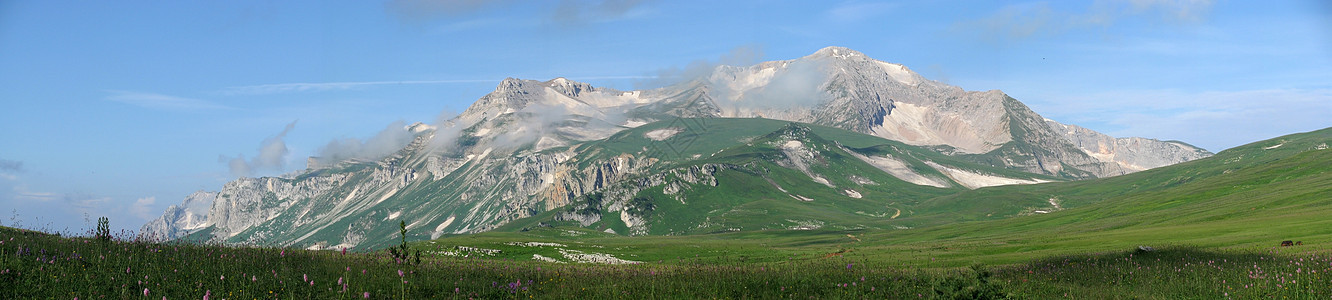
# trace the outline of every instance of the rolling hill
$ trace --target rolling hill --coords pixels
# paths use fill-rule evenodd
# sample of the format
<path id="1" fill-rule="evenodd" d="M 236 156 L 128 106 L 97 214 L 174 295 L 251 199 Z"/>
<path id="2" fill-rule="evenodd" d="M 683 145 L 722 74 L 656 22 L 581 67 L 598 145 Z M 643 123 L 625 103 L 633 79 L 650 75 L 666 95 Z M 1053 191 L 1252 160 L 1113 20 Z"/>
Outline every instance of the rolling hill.
<path id="1" fill-rule="evenodd" d="M 419 244 L 422 248 L 443 249 L 461 245 L 476 248 L 502 250 L 497 256 L 530 260 L 533 253 L 562 260 L 558 247 L 515 247 L 515 242 L 558 243 L 568 249 L 640 260 L 672 259 L 686 253 L 716 260 L 780 261 L 796 257 L 808 259 L 845 253 L 873 261 L 887 261 L 916 266 L 964 266 L 975 263 L 1008 264 L 1055 256 L 1123 251 L 1141 246 L 1157 247 L 1179 245 L 1208 249 L 1271 249 L 1286 240 L 1302 241 L 1306 248 L 1292 248 L 1297 251 L 1324 251 L 1332 241 L 1332 166 L 1332 149 L 1332 128 L 1290 135 L 1229 149 L 1208 158 L 1116 177 L 1080 181 L 998 186 L 950 193 L 921 201 L 913 207 L 916 215 L 868 223 L 864 228 L 828 227 L 812 230 L 773 229 L 686 236 L 625 237 L 597 232 L 573 224 L 523 228 L 509 227 L 495 232 L 444 238 Z M 878 229 L 914 219 L 928 225 L 907 229 Z M 512 224 L 531 224 L 520 219 Z M 771 207 L 766 202 L 755 207 Z M 940 219 L 955 221 L 931 223 Z"/>

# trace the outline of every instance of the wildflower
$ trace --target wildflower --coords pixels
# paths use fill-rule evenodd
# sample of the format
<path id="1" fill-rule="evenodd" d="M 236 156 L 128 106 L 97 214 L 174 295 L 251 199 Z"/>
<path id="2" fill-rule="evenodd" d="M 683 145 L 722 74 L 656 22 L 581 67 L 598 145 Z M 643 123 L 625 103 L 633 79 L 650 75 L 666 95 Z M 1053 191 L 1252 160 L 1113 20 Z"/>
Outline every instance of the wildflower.
<path id="1" fill-rule="evenodd" d="M 307 274 L 303 274 L 303 281 L 309 281 L 308 276 Z"/>
<path id="2" fill-rule="evenodd" d="M 209 300 L 211 295 L 211 290 L 207 290 L 206 293 L 203 298 L 205 300 Z"/>
<path id="3" fill-rule="evenodd" d="M 370 298 L 370 293 L 368 292 L 364 292 L 363 294 L 363 298 L 367 299 Z"/>
<path id="4" fill-rule="evenodd" d="M 339 277 L 337 284 L 340 285 L 344 284 L 343 283 L 343 278 L 341 277 Z"/>
<path id="5" fill-rule="evenodd" d="M 257 277 L 253 275 L 252 276 L 252 282 L 253 282 L 257 281 Z"/>
<path id="6" fill-rule="evenodd" d="M 149 290 L 150 289 L 146 288 L 143 290 L 143 294 L 145 297 L 149 295 Z"/>
<path id="7" fill-rule="evenodd" d="M 402 277 L 404 276 L 404 272 L 401 270 L 399 270 L 397 271 L 399 276 Z"/>
<path id="8" fill-rule="evenodd" d="M 852 267 L 854 263 L 849 263 L 846 268 L 849 270 L 853 268 Z"/>

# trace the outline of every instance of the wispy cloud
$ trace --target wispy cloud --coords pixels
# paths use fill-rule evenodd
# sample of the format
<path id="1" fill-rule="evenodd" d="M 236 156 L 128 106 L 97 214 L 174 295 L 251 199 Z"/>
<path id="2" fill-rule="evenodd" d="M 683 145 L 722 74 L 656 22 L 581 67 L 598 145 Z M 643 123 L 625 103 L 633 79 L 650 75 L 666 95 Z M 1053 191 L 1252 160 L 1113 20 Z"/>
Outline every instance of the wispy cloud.
<path id="1" fill-rule="evenodd" d="M 83 213 L 101 213 L 104 205 L 112 202 L 112 198 L 108 197 L 99 197 L 92 195 L 75 193 L 77 194 L 64 194 L 59 198 L 72 207 L 77 211 Z"/>
<path id="2" fill-rule="evenodd" d="M 259 154 L 248 160 L 242 155 L 238 155 L 235 157 L 230 157 L 223 155 L 219 155 L 219 162 L 227 164 L 232 175 L 238 177 L 249 176 L 253 175 L 256 171 L 267 170 L 271 170 L 282 171 L 285 165 L 284 160 L 290 152 L 285 142 L 285 136 L 296 126 L 296 120 L 286 125 L 283 131 L 272 137 L 266 139 L 260 144 Z"/>
<path id="3" fill-rule="evenodd" d="M 858 22 L 873 17 L 882 15 L 891 11 L 899 5 L 895 3 L 850 1 L 842 3 L 822 13 L 827 20 L 838 22 Z"/>
<path id="4" fill-rule="evenodd" d="M 508 0 L 392 0 L 385 3 L 388 14 L 406 23 L 427 23 L 432 21 L 465 19 L 485 14 L 490 9 L 515 11 L 519 5 L 534 5 L 543 6 L 554 3 L 554 7 L 543 7 L 534 11 L 547 13 L 543 16 L 533 16 L 516 20 L 542 20 L 538 22 L 522 22 L 524 27 L 540 30 L 540 25 L 553 25 L 566 29 L 583 25 L 637 19 L 651 14 L 652 10 L 648 6 L 649 0 L 564 0 L 557 2 L 549 1 L 523 2 Z M 490 21 L 466 21 L 446 26 L 444 31 L 466 29 Z"/>
<path id="5" fill-rule="evenodd" d="M 709 77 L 719 65 L 746 66 L 755 63 L 763 57 L 763 50 L 760 46 L 747 45 L 734 48 L 729 52 L 719 57 L 716 61 L 704 60 L 696 60 L 683 67 L 675 67 L 657 70 L 655 76 L 647 76 L 635 84 L 637 88 L 648 89 L 662 87 Z"/>
<path id="6" fill-rule="evenodd" d="M 226 95 L 254 95 L 288 93 L 334 91 L 376 86 L 405 85 L 446 84 L 488 82 L 498 82 L 500 79 L 463 79 L 459 80 L 418 80 L 396 81 L 371 81 L 349 82 L 303 83 L 286 83 L 231 87 L 223 89 L 222 93 Z"/>
<path id="7" fill-rule="evenodd" d="M 283 83 L 232 87 L 224 88 L 220 93 L 224 95 L 258 95 L 292 93 L 337 91 L 382 86 L 430 85 L 437 84 L 482 83 L 492 82 L 497 84 L 502 79 L 456 79 L 454 80 L 415 80 L 393 81 L 369 81 L 347 82 L 303 83 Z M 579 80 L 628 79 L 636 79 L 651 78 L 651 76 L 584 76 L 580 77 L 570 77 L 568 79 Z"/>
<path id="8" fill-rule="evenodd" d="M 1098 93 L 1078 93 L 1066 96 L 1046 95 L 1042 101 L 1033 101 L 1033 108 L 1050 118 L 1096 129 L 1115 136 L 1137 136 L 1153 138 L 1181 140 L 1213 151 L 1217 151 L 1252 142 L 1287 134 L 1324 128 L 1332 125 L 1326 121 L 1332 110 L 1332 89 L 1266 89 L 1258 90 L 1191 92 L 1172 90 L 1135 90 Z"/>
<path id="9" fill-rule="evenodd" d="M 567 27 L 595 23 L 602 23 L 634 19 L 648 15 L 650 10 L 646 8 L 647 0 L 602 0 L 598 1 L 576 0 L 564 0 L 553 10 L 549 18 L 553 23 Z"/>
<path id="10" fill-rule="evenodd" d="M 4 159 L 0 159 L 0 172 L 5 172 L 20 173 L 24 171 L 23 162 L 19 161 Z"/>
<path id="11" fill-rule="evenodd" d="M 1009 5 L 983 18 L 955 23 L 952 27 L 953 31 L 991 41 L 1019 40 L 1033 37 L 1061 35 L 1071 31 L 1099 27 L 1110 27 L 1130 17 L 1155 16 L 1167 23 L 1188 23 L 1201 21 L 1209 14 L 1213 1 L 1209 0 L 1121 0 L 1117 1 L 1097 1 L 1080 11 L 1055 10 L 1048 2 L 1025 3 Z"/>
<path id="12" fill-rule="evenodd" d="M 391 15 L 407 21 L 416 22 L 439 18 L 452 17 L 477 12 L 495 6 L 501 6 L 513 0 L 390 0 L 385 3 L 386 10 Z"/>
<path id="13" fill-rule="evenodd" d="M 499 18 L 490 18 L 486 19 L 475 19 L 460 21 L 440 26 L 434 29 L 433 33 L 444 34 L 467 31 L 489 27 L 504 26 L 512 26 L 514 21 L 514 20 Z"/>
<path id="14" fill-rule="evenodd" d="M 187 111 L 230 109 L 230 107 L 199 99 L 180 97 L 154 93 L 127 91 L 109 90 L 110 95 L 104 99 L 152 109 Z"/>
<path id="15" fill-rule="evenodd" d="M 347 159 L 378 159 L 394 153 L 406 146 L 414 139 L 413 133 L 409 131 L 405 122 L 401 121 L 395 121 L 375 135 L 367 139 L 349 138 L 335 139 L 319 149 L 319 158 L 331 162 L 335 162 Z"/>
<path id="16" fill-rule="evenodd" d="M 152 207 L 155 203 L 155 197 L 151 197 L 139 198 L 130 206 L 129 210 L 131 214 L 145 220 L 151 220 L 155 218 L 156 211 L 154 211 Z"/>
<path id="17" fill-rule="evenodd" d="M 20 183 L 12 187 L 15 198 L 22 200 L 29 200 L 45 202 L 57 199 L 61 196 L 55 193 L 33 191 L 29 190 L 26 184 Z"/>

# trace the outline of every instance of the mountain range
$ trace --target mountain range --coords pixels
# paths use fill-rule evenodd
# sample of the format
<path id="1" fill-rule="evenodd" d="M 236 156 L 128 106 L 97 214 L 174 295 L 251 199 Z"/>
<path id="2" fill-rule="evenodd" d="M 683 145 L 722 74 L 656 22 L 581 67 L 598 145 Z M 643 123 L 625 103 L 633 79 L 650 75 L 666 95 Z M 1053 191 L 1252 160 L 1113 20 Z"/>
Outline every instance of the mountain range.
<path id="1" fill-rule="evenodd" d="M 1211 152 L 1180 142 L 1138 138 L 1119 138 L 1047 119 L 1000 91 L 969 91 L 925 78 L 902 65 L 879 61 L 847 48 L 828 47 L 802 58 L 743 66 L 717 66 L 710 74 L 658 89 L 621 91 L 560 78 L 544 81 L 506 79 L 457 117 L 434 124 L 417 123 L 387 130 L 390 154 L 343 153 L 310 159 L 305 170 L 277 177 L 239 178 L 214 191 L 198 191 L 143 226 L 141 233 L 166 238 L 253 245 L 376 249 L 397 239 L 398 220 L 407 224 L 411 239 L 566 223 L 623 235 L 681 235 L 733 231 L 838 228 L 903 229 L 962 221 L 956 206 L 939 206 L 939 201 L 983 187 L 1112 177 L 1212 156 Z M 1058 199 L 1043 199 L 986 216 L 998 218 L 1045 213 L 1063 208 Z"/>

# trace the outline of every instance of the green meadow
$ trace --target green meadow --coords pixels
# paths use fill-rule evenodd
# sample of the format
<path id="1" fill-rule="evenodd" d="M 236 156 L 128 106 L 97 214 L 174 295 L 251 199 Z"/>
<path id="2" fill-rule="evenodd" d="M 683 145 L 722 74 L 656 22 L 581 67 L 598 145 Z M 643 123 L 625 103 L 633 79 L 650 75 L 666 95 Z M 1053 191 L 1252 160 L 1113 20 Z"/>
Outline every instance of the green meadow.
<path id="1" fill-rule="evenodd" d="M 757 177 L 720 174 L 718 188 L 708 191 L 716 212 L 679 216 L 750 228 L 738 231 L 661 227 L 689 234 L 636 236 L 608 233 L 603 229 L 624 230 L 623 224 L 607 221 L 589 226 L 551 220 L 548 212 L 484 233 L 409 242 L 407 259 L 397 259 L 385 251 L 342 251 L 236 247 L 136 240 L 132 237 L 92 238 L 93 234 L 64 236 L 16 228 L 0 228 L 0 298 L 122 299 L 126 298 L 293 299 L 462 299 L 577 298 L 581 299 L 798 298 L 1024 299 L 1061 298 L 1236 299 L 1273 298 L 1308 299 L 1332 297 L 1332 150 L 1327 150 L 1332 128 L 1263 141 L 1223 151 L 1213 157 L 1122 176 L 1101 179 L 963 190 L 896 191 L 890 183 L 865 194 L 891 195 L 897 193 L 923 199 L 904 207 L 913 215 L 895 219 L 846 199 L 824 209 L 774 196 L 748 202 L 734 199 Z M 760 209 L 785 215 L 843 221 L 807 230 L 781 228 L 761 219 Z M 771 152 L 759 145 L 712 150 L 733 153 L 710 159 L 735 163 Z M 771 172 L 767 177 L 794 190 L 817 190 L 793 179 L 805 175 Z M 829 156 L 829 168 L 864 168 L 851 161 Z M 1061 204 L 1047 211 L 1013 214 L 1049 200 Z M 661 214 L 686 211 L 662 202 L 653 209 Z M 847 206 L 866 214 L 847 214 Z M 1287 239 L 1300 245 L 1281 246 Z M 817 135 L 806 140 L 820 144 Z"/>

